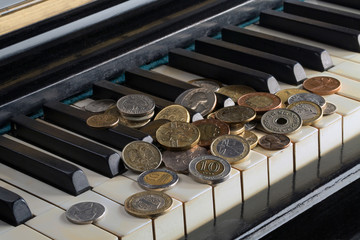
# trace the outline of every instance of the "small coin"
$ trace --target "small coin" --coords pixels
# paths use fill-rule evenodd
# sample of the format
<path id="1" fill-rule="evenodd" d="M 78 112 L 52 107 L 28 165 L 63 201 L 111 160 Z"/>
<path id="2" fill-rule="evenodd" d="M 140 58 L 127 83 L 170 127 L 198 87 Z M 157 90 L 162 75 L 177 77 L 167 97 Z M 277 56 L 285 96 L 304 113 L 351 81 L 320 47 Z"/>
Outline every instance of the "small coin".
<path id="1" fill-rule="evenodd" d="M 158 113 L 154 119 L 157 120 L 162 119 L 166 119 L 172 122 L 178 121 L 182 122 L 186 122 L 189 123 L 190 121 L 190 115 L 187 109 L 184 107 L 180 105 L 171 105 L 164 108 Z"/>
<path id="2" fill-rule="evenodd" d="M 244 138 L 249 144 L 250 145 L 250 149 L 251 149 L 255 148 L 258 143 L 258 139 L 257 135 L 250 131 L 245 130 L 240 136 Z"/>
<path id="3" fill-rule="evenodd" d="M 94 128 L 108 128 L 113 127 L 117 125 L 120 119 L 112 115 L 102 114 L 97 114 L 99 115 L 94 115 L 90 117 L 86 120 L 87 125 Z"/>
<path id="4" fill-rule="evenodd" d="M 235 102 L 242 96 L 248 93 L 256 92 L 256 90 L 252 88 L 245 85 L 230 85 L 220 88 L 218 92 L 229 97 Z"/>
<path id="5" fill-rule="evenodd" d="M 189 167 L 190 176 L 195 180 L 202 183 L 213 184 L 221 183 L 225 181 L 229 178 L 231 169 L 231 165 L 225 160 L 219 157 L 214 156 L 210 155 L 204 155 L 206 156 L 201 156 L 194 159 L 190 162 Z"/>
<path id="6" fill-rule="evenodd" d="M 280 108 L 282 103 L 280 98 L 274 94 L 262 92 L 256 92 L 254 93 L 249 93 L 244 95 L 238 99 L 238 105 L 242 106 L 246 106 L 252 108 L 258 113 L 260 114 L 267 111 L 274 109 Z"/>
<path id="7" fill-rule="evenodd" d="M 211 91 L 216 92 L 220 89 L 221 83 L 215 80 L 211 79 L 193 79 L 195 80 L 191 80 L 187 83 L 190 83 L 199 87 L 204 88 L 205 88 Z"/>
<path id="8" fill-rule="evenodd" d="M 170 122 L 170 120 L 164 119 L 159 119 L 150 122 L 141 128 L 139 130 L 150 135 L 153 139 L 156 139 L 156 132 L 159 127 L 164 124 Z"/>
<path id="9" fill-rule="evenodd" d="M 126 212 L 136 217 L 145 218 L 153 218 L 161 215 L 165 213 L 170 210 L 173 203 L 172 198 L 168 195 L 162 192 L 152 191 L 143 191 L 145 192 L 140 192 L 132 195 L 126 199 L 124 205 Z"/>
<path id="10" fill-rule="evenodd" d="M 229 124 L 238 123 L 243 123 L 248 122 L 254 119 L 256 115 L 256 114 L 255 110 L 250 107 L 242 106 L 230 106 L 232 107 L 228 107 L 222 108 L 215 113 L 215 117 L 219 120 Z"/>
<path id="11" fill-rule="evenodd" d="M 110 99 L 102 99 L 100 100 L 96 100 L 91 102 L 85 106 L 85 110 L 90 112 L 99 113 L 106 111 L 108 108 L 116 104 L 116 103 L 114 100 Z"/>
<path id="12" fill-rule="evenodd" d="M 126 166 L 130 169 L 136 172 L 143 172 L 147 170 L 154 169 L 158 168 L 162 161 L 162 157 L 161 153 L 157 147 L 152 144 L 142 141 L 133 141 L 126 145 L 123 149 L 122 154 L 122 158 Z"/>
<path id="13" fill-rule="evenodd" d="M 80 202 L 78 203 L 73 205 L 67 210 L 65 214 L 68 220 L 76 224 L 90 224 L 99 220 L 105 215 L 105 208 L 102 204 L 95 202 Z"/>
<path id="14" fill-rule="evenodd" d="M 261 137 L 259 141 L 259 145 L 263 148 L 269 150 L 278 150 L 283 149 L 290 145 L 290 140 L 286 135 L 280 134 L 269 134 L 262 137 Z"/>
<path id="15" fill-rule="evenodd" d="M 337 108 L 335 105 L 329 102 L 326 102 L 323 112 L 323 115 L 330 115 L 336 112 Z"/>
<path id="16" fill-rule="evenodd" d="M 210 146 L 211 142 L 216 138 L 219 136 L 223 135 L 228 134 L 230 133 L 230 129 L 228 125 L 225 123 L 219 120 L 215 119 L 202 119 L 204 120 L 200 120 L 193 123 L 199 129 L 200 133 L 200 139 L 198 143 L 199 146 L 204 146 L 202 147 Z"/>
<path id="17" fill-rule="evenodd" d="M 296 113 L 290 110 L 286 109 L 275 109 L 269 111 L 265 113 L 261 119 L 261 123 L 263 127 L 266 131 L 270 133 L 287 134 L 295 132 L 301 128 L 302 124 L 302 120 L 300 116 Z"/>
<path id="18" fill-rule="evenodd" d="M 312 102 L 306 101 L 298 101 L 300 102 L 295 102 L 291 104 L 286 108 L 297 113 L 301 117 L 303 121 L 303 125 L 310 125 L 320 120 L 323 114 L 323 112 L 322 108 L 318 105 Z"/>
<path id="19" fill-rule="evenodd" d="M 154 100 L 149 97 L 145 95 L 139 94 L 132 94 L 121 97 L 117 102 L 117 106 L 120 113 L 124 116 L 136 117 L 140 117 L 145 116 L 150 114 L 154 111 L 155 105 L 155 104 Z"/>
<path id="20" fill-rule="evenodd" d="M 185 91 L 184 93 L 180 94 L 175 101 L 175 103 L 176 103 L 189 108 L 199 113 L 203 116 L 205 116 L 214 110 L 215 107 L 217 102 L 217 98 L 214 92 L 209 90 L 205 88 L 193 88 L 195 89 L 190 89 Z"/>
<path id="21" fill-rule="evenodd" d="M 230 164 L 242 161 L 245 161 L 250 151 L 250 146 L 248 142 L 243 138 L 239 136 L 235 135 L 222 135 L 214 140 L 211 145 L 210 148 L 212 154 L 219 157 L 224 159 L 230 163 Z"/>
<path id="22" fill-rule="evenodd" d="M 279 97 L 284 105 L 285 104 L 286 104 L 288 100 L 289 97 L 296 94 L 301 93 L 309 93 L 309 92 L 303 89 L 293 88 L 291 89 L 285 89 L 278 91 L 275 95 Z"/>
<path id="23" fill-rule="evenodd" d="M 288 102 L 290 104 L 295 103 L 293 102 L 304 101 L 309 101 L 314 103 L 318 105 L 323 108 L 325 106 L 326 100 L 321 96 L 316 94 L 310 93 L 299 93 L 294 95 L 293 95 L 289 97 Z"/>
<path id="24" fill-rule="evenodd" d="M 257 124 L 257 122 L 255 121 L 249 121 L 251 122 L 247 122 L 245 125 L 245 130 L 250 131 L 254 129 L 255 129 L 255 128 Z"/>
<path id="25" fill-rule="evenodd" d="M 230 130 L 230 134 L 233 135 L 238 135 L 242 134 L 245 130 L 245 124 L 241 123 L 236 123 L 238 124 L 229 124 Z"/>
<path id="26" fill-rule="evenodd" d="M 178 181 L 178 176 L 175 172 L 165 169 L 152 169 L 144 172 L 140 174 L 137 180 L 139 185 L 146 190 L 162 191 L 165 190 L 172 188 Z"/>
<path id="27" fill-rule="evenodd" d="M 312 78 L 306 79 L 303 83 L 303 87 L 309 91 L 319 95 L 328 95 L 336 93 L 341 89 L 341 82 L 337 79 L 332 77 L 324 76 L 318 76 Z"/>

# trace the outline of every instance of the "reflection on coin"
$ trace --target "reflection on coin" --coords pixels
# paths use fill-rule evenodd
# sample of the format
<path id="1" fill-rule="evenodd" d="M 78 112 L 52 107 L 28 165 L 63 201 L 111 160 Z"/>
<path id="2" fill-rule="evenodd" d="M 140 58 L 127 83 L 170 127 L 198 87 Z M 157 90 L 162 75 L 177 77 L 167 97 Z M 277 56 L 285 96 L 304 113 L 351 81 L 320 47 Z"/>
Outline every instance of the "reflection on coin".
<path id="1" fill-rule="evenodd" d="M 303 125 L 310 125 L 320 120 L 323 114 L 323 112 L 322 108 L 318 105 L 312 102 L 306 101 L 301 101 L 290 104 L 287 108 L 297 113 L 301 117 L 303 121 Z"/>
<path id="2" fill-rule="evenodd" d="M 146 171 L 139 175 L 138 179 L 137 180 L 139 185 L 146 190 L 162 191 L 165 190 L 169 189 L 175 185 L 178 181 L 178 176 L 175 172 L 165 169 L 152 169 Z"/>
<path id="3" fill-rule="evenodd" d="M 202 119 L 204 120 L 200 120 L 193 123 L 199 129 L 200 133 L 200 140 L 198 143 L 199 146 L 210 146 L 211 142 L 217 137 L 225 134 L 229 134 L 230 130 L 229 126 L 225 123 L 219 120 L 215 119 Z"/>
<path id="4" fill-rule="evenodd" d="M 117 125 L 119 121 L 119 118 L 116 117 L 111 115 L 103 114 L 97 114 L 99 115 L 94 115 L 90 117 L 86 120 L 87 125 L 94 128 L 108 128 L 113 127 Z"/>
<path id="5" fill-rule="evenodd" d="M 228 107 L 222 108 L 215 113 L 216 118 L 219 120 L 229 124 L 238 123 L 243 123 L 248 122 L 254 119 L 256 115 L 256 114 L 255 110 L 249 107 L 241 106 L 230 106 L 232 107 Z"/>
<path id="6" fill-rule="evenodd" d="M 164 119 L 159 119 L 150 122 L 141 128 L 139 130 L 150 135 L 153 139 L 156 139 L 156 132 L 159 127 L 164 124 L 170 122 L 170 120 Z"/>
<path id="7" fill-rule="evenodd" d="M 250 149 L 253 149 L 258 143 L 258 139 L 257 135 L 251 132 L 252 131 L 247 131 L 245 130 L 240 136 L 244 138 L 249 144 L 250 145 Z"/>
<path id="8" fill-rule="evenodd" d="M 126 166 L 130 169 L 136 172 L 141 172 L 152 169 L 155 169 L 159 167 L 162 161 L 162 157 L 161 153 L 157 147 L 152 144 L 142 141 L 133 141 L 126 145 L 123 149 L 122 154 L 122 158 Z"/>
<path id="9" fill-rule="evenodd" d="M 321 96 L 316 94 L 310 93 L 298 93 L 300 94 L 296 94 L 290 97 L 289 96 L 288 103 L 291 104 L 295 102 L 302 101 L 309 101 L 314 103 L 318 105 L 323 108 L 325 106 L 326 100 Z"/>
<path id="10" fill-rule="evenodd" d="M 316 76 L 318 77 L 313 77 L 305 80 L 303 83 L 303 87 L 309 91 L 319 95 L 328 95 L 336 93 L 341 89 L 341 82 L 335 78 L 326 76 Z"/>
<path id="11" fill-rule="evenodd" d="M 248 155 L 250 151 L 250 146 L 248 142 L 243 138 L 239 136 L 235 135 L 224 135 L 215 139 L 212 143 L 210 147 L 211 153 L 214 155 L 222 158 L 229 162 L 230 164 L 246 160 L 246 158 Z"/>
<path id="12" fill-rule="evenodd" d="M 176 103 L 189 108 L 199 113 L 203 116 L 205 116 L 211 112 L 212 112 L 216 105 L 217 101 L 217 99 L 215 93 L 205 88 L 193 88 L 195 89 L 190 89 L 179 95 L 175 101 L 175 103 Z"/>
<path id="13" fill-rule="evenodd" d="M 191 80 L 187 83 L 190 83 L 199 87 L 208 89 L 209 90 L 214 92 L 218 91 L 221 85 L 221 83 L 215 80 L 209 79 L 193 79 L 195 80 Z"/>
<path id="14" fill-rule="evenodd" d="M 245 125 L 245 130 L 249 131 L 255 129 L 255 128 L 257 124 L 257 122 L 253 121 L 249 121 L 251 122 L 247 122 Z"/>
<path id="15" fill-rule="evenodd" d="M 201 156 L 194 159 L 190 162 L 189 167 L 190 176 L 195 180 L 202 183 L 213 184 L 221 183 L 225 181 L 229 178 L 230 174 L 231 168 L 230 164 L 225 160 L 219 157 L 214 156 L 210 155 L 204 155 L 206 156 Z"/>
<path id="16" fill-rule="evenodd" d="M 126 199 L 124 205 L 126 212 L 136 217 L 145 218 L 152 218 L 163 214 L 170 210 L 173 202 L 172 198 L 168 195 L 162 192 L 150 191 L 143 191 L 145 192 L 140 192 L 132 195 Z"/>
<path id="17" fill-rule="evenodd" d="M 145 116 L 150 114 L 154 111 L 155 105 L 155 104 L 154 100 L 149 97 L 145 95 L 139 94 L 131 94 L 121 97 L 117 102 L 117 106 L 119 111 L 123 116 L 138 117 Z"/>
<path id="18" fill-rule="evenodd" d="M 114 100 L 110 99 L 102 99 L 100 100 L 96 100 L 92 102 L 85 106 L 85 110 L 88 111 L 92 112 L 99 113 L 106 111 L 107 109 L 113 105 L 117 104 L 116 103 Z"/>
<path id="19" fill-rule="evenodd" d="M 164 108 L 158 113 L 154 119 L 156 120 L 161 119 L 166 119 L 173 122 L 177 121 L 190 123 L 190 115 L 187 109 L 184 107 L 180 105 L 171 105 Z"/>
<path id="20" fill-rule="evenodd" d="M 238 99 L 238 105 L 242 106 L 246 106 L 252 108 L 258 113 L 260 114 L 267 111 L 274 109 L 280 108 L 281 106 L 281 99 L 277 96 L 273 94 L 269 93 L 261 92 L 255 92 L 253 93 L 249 93 L 244 95 Z"/>
<path id="21" fill-rule="evenodd" d="M 266 131 L 271 133 L 286 134 L 295 132 L 301 128 L 302 124 L 302 120 L 300 116 L 296 113 L 290 110 L 286 109 L 275 109 L 265 113 L 261 119 L 261 123 L 264 128 Z"/>
<path id="22" fill-rule="evenodd" d="M 291 89 L 285 89 L 278 91 L 275 95 L 279 97 L 284 105 L 285 104 L 286 104 L 288 100 L 289 97 L 296 94 L 301 93 L 309 93 L 309 92 L 303 89 L 293 88 Z"/>
<path id="23" fill-rule="evenodd" d="M 256 92 L 256 90 L 248 86 L 244 85 L 230 85 L 220 88 L 218 92 L 229 97 L 235 102 L 242 96 L 248 93 L 255 92 Z"/>
<path id="24" fill-rule="evenodd" d="M 334 104 L 327 102 L 326 103 L 323 111 L 323 115 L 330 115 L 336 112 L 337 108 Z"/>
<path id="25" fill-rule="evenodd" d="M 269 134 L 262 137 L 261 137 L 259 141 L 259 145 L 263 148 L 269 150 L 278 150 L 283 149 L 290 145 L 290 140 L 286 135 L 280 134 Z"/>
<path id="26" fill-rule="evenodd" d="M 68 220 L 76 224 L 90 224 L 99 220 L 105 215 L 105 208 L 102 204 L 95 202 L 80 202 L 78 203 L 73 205 L 67 210 L 65 214 Z"/>

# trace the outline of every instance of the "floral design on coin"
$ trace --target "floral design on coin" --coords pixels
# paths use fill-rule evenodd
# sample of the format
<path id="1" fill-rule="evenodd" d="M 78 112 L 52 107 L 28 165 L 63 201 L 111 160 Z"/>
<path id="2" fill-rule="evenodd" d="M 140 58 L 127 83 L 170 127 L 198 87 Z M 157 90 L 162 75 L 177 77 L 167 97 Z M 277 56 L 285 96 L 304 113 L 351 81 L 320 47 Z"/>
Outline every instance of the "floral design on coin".
<path id="1" fill-rule="evenodd" d="M 135 116 L 143 116 L 151 114 L 154 110 L 155 106 L 155 104 L 154 100 L 149 97 L 145 95 L 137 94 L 131 94 L 122 97 L 117 101 L 117 105 L 118 109 L 122 115 Z"/>
<path id="2" fill-rule="evenodd" d="M 300 116 L 296 113 L 293 111 L 286 109 L 275 109 L 270 111 L 269 111 L 264 114 L 261 119 L 261 123 L 266 132 L 272 133 L 285 134 L 296 132 L 298 130 L 299 130 L 302 125 L 302 120 Z"/>
<path id="3" fill-rule="evenodd" d="M 285 135 L 281 134 L 269 134 L 262 137 L 261 137 L 259 141 L 259 145 L 263 148 L 269 150 L 278 150 L 283 149 L 289 146 L 291 142 L 289 138 Z"/>
<path id="4" fill-rule="evenodd" d="M 81 202 L 71 206 L 66 212 L 65 214 L 68 220 L 76 224 L 90 224 L 99 220 L 105 215 L 105 208 L 102 204 L 95 202 Z"/>
<path id="5" fill-rule="evenodd" d="M 250 152 L 250 146 L 248 142 L 243 138 L 239 136 L 235 135 L 224 135 L 215 139 L 212 143 L 210 147 L 211 153 L 215 156 L 217 156 L 224 159 L 230 163 L 230 164 L 246 160 L 246 158 Z"/>
<path id="6" fill-rule="evenodd" d="M 162 191 L 165 190 L 169 189 L 175 185 L 178 181 L 178 176 L 175 172 L 165 169 L 152 169 L 146 171 L 139 175 L 137 181 L 140 186 L 146 190 Z"/>
<path id="7" fill-rule="evenodd" d="M 254 119 L 256 115 L 256 114 L 255 110 L 249 107 L 243 106 L 230 106 L 232 107 L 228 107 L 222 108 L 215 113 L 216 118 L 219 120 L 229 124 L 237 123 L 248 122 Z"/>
<path id="8" fill-rule="evenodd" d="M 184 107 L 180 105 L 171 105 L 164 108 L 158 113 L 154 119 L 154 120 L 165 119 L 166 119 L 173 122 L 176 121 L 186 122 L 189 123 L 190 121 L 190 115 L 187 109 Z"/>
<path id="9" fill-rule="evenodd" d="M 337 79 L 332 77 L 324 76 L 316 76 L 318 77 L 313 77 L 305 80 L 303 84 L 303 87 L 309 91 L 319 95 L 328 95 L 336 93 L 341 90 L 341 82 Z"/>
<path id="10" fill-rule="evenodd" d="M 289 97 L 288 102 L 290 104 L 295 103 L 293 102 L 304 101 L 309 101 L 314 103 L 318 105 L 323 108 L 325 106 L 326 100 L 321 96 L 316 94 L 310 93 L 299 93 L 294 95 L 293 95 Z"/>
<path id="11" fill-rule="evenodd" d="M 211 142 L 217 137 L 222 135 L 229 134 L 230 130 L 229 126 L 225 123 L 219 120 L 213 119 L 205 119 L 194 122 L 193 124 L 198 127 L 198 128 L 200 132 L 200 140 L 198 143 L 199 146 L 210 146 Z"/>
<path id="12" fill-rule="evenodd" d="M 113 127 L 117 125 L 120 119 L 112 115 L 104 114 L 97 114 L 99 115 L 94 115 L 90 117 L 86 120 L 87 125 L 94 128 L 108 128 Z"/>
<path id="13" fill-rule="evenodd" d="M 306 101 L 301 101 L 290 104 L 287 108 L 297 113 L 301 117 L 303 121 L 303 125 L 310 125 L 320 120 L 323 114 L 323 112 L 322 108 L 318 105 L 312 102 Z"/>
<path id="14" fill-rule="evenodd" d="M 175 103 L 177 103 L 181 105 L 189 108 L 199 113 L 203 116 L 205 116 L 211 112 L 212 112 L 215 107 L 217 102 L 217 98 L 214 92 L 209 90 L 205 88 L 193 88 L 195 89 L 191 89 L 187 90 L 178 97 L 175 101 Z"/>
<path id="15" fill-rule="evenodd" d="M 110 99 L 103 99 L 99 100 L 96 100 L 92 102 L 85 106 L 85 110 L 90 112 L 99 113 L 103 112 L 110 108 L 112 106 L 116 104 L 116 103 L 114 100 Z"/>
<path id="16" fill-rule="evenodd" d="M 244 95 L 238 99 L 238 105 L 242 106 L 246 106 L 254 109 L 257 113 L 261 113 L 274 109 L 280 108 L 282 103 L 280 98 L 274 94 L 262 92 L 255 92 L 253 93 L 249 93 Z"/>

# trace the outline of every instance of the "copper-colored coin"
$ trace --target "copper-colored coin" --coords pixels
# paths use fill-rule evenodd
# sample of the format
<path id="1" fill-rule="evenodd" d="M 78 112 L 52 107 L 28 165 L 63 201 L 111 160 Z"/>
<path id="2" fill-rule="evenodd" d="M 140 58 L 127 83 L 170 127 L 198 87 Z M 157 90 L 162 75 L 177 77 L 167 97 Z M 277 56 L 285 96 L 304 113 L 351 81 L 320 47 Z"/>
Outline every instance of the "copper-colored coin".
<path id="1" fill-rule="evenodd" d="M 94 128 L 108 128 L 113 127 L 117 125 L 119 121 L 119 118 L 116 117 L 111 115 L 105 114 L 97 114 L 99 115 L 94 115 L 90 117 L 86 120 L 87 125 Z"/>
<path id="2" fill-rule="evenodd" d="M 254 93 L 249 93 L 244 95 L 238 99 L 238 105 L 242 106 L 246 106 L 252 108 L 257 112 L 255 113 L 262 113 L 271 110 L 276 109 L 281 107 L 281 99 L 277 96 L 273 94 L 269 93 L 261 92 L 256 92 Z"/>
<path id="3" fill-rule="evenodd" d="M 187 109 L 184 107 L 180 105 L 171 105 L 164 108 L 158 113 L 154 119 L 156 120 L 161 119 L 166 119 L 173 122 L 176 121 L 186 122 L 189 123 L 190 121 L 190 115 Z"/>
<path id="4" fill-rule="evenodd" d="M 156 139 L 156 132 L 159 127 L 164 124 L 170 122 L 170 120 L 166 119 L 159 119 L 150 122 L 141 128 L 139 130 L 150 135 L 153 139 Z"/>
<path id="5" fill-rule="evenodd" d="M 307 93 L 309 92 L 303 89 L 295 88 L 291 88 L 293 89 L 283 89 L 275 93 L 275 95 L 279 97 L 284 105 L 285 103 L 286 104 L 289 97 L 296 94 L 301 93 Z M 282 107 L 285 108 L 284 106 Z"/>
<path id="6" fill-rule="evenodd" d="M 250 149 L 253 149 L 258 143 L 258 139 L 257 135 L 250 131 L 246 131 L 246 130 L 241 134 L 239 135 L 244 138 L 249 144 L 250 145 Z"/>
<path id="7" fill-rule="evenodd" d="M 218 93 L 220 93 L 224 95 L 229 97 L 235 102 L 242 96 L 248 93 L 255 92 L 256 92 L 256 90 L 248 86 L 244 85 L 229 85 L 224 87 L 223 87 L 218 90 Z"/>
<path id="8" fill-rule="evenodd" d="M 203 146 L 205 147 L 210 146 L 211 142 L 217 137 L 222 135 L 229 134 L 230 130 L 229 126 L 225 123 L 219 120 L 215 119 L 205 119 L 194 122 L 193 124 L 198 127 L 198 128 L 200 132 L 200 140 L 198 143 L 199 146 Z"/>
<path id="9" fill-rule="evenodd" d="M 215 117 L 216 112 L 213 112 L 209 114 L 205 117 L 208 119 L 216 119 L 216 115 Z"/>
<path id="10" fill-rule="evenodd" d="M 341 82 L 335 78 L 326 76 L 320 76 L 316 77 L 310 78 L 304 81 L 303 86 L 303 87 L 309 91 L 319 95 L 328 95 L 336 93 L 341 89 Z"/>
<path id="11" fill-rule="evenodd" d="M 229 106 L 231 107 L 226 107 L 219 110 L 215 113 L 216 118 L 219 120 L 229 124 L 239 123 L 243 123 L 248 122 L 254 119 L 256 115 L 256 114 L 255 110 L 250 107 L 244 106 Z"/>
<path id="12" fill-rule="evenodd" d="M 291 141 L 290 140 L 286 135 L 280 134 L 269 134 L 264 136 L 259 139 L 259 145 L 265 149 L 270 150 L 278 150 L 283 149 L 290 145 Z"/>

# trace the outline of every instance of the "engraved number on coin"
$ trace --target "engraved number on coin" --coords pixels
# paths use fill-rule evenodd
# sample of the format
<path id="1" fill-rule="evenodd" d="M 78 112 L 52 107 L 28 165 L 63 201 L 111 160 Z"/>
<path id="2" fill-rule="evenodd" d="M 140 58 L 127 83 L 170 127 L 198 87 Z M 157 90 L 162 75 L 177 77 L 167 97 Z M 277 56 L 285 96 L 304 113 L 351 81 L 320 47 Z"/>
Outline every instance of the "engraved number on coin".
<path id="1" fill-rule="evenodd" d="M 199 161 L 196 166 L 197 171 L 204 175 L 213 176 L 213 175 L 217 175 L 224 171 L 224 166 L 218 162 L 213 160 L 201 160 L 203 161 Z"/>

